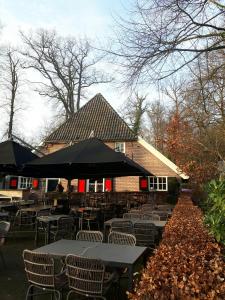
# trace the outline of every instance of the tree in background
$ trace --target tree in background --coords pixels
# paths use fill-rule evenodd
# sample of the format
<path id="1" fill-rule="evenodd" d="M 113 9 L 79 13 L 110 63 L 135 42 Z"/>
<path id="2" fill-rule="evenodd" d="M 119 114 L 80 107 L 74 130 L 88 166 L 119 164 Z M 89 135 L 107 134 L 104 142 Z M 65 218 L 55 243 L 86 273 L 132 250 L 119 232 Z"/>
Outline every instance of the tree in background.
<path id="1" fill-rule="evenodd" d="M 165 139 L 165 135 L 167 120 L 167 115 L 168 113 L 164 105 L 163 106 L 159 100 L 157 101 L 149 103 L 149 107 L 147 111 L 147 118 L 150 123 L 148 127 L 149 128 L 145 127 L 145 138 L 155 147 L 160 151 L 162 152 L 164 151 Z"/>
<path id="2" fill-rule="evenodd" d="M 188 0 L 190 1 L 176 0 L 153 0 L 149 1 L 141 0 L 136 0 L 126 20 L 121 18 L 118 20 L 118 30 L 114 49 L 111 49 L 111 53 L 115 54 L 124 69 L 126 73 L 126 82 L 131 85 L 138 83 L 148 83 L 153 80 L 165 78 L 187 66 L 205 53 L 215 53 L 220 50 L 225 48 L 225 37 L 224 19 L 225 7 L 222 1 Z"/>
<path id="3" fill-rule="evenodd" d="M 129 97 L 125 103 L 124 103 L 122 109 L 121 107 L 123 117 L 127 122 L 136 135 L 140 135 L 142 132 L 143 126 L 142 128 L 144 115 L 147 111 L 149 106 L 149 104 L 147 101 L 147 96 L 140 96 L 137 91 L 136 93 L 135 91 L 134 96 Z"/>
<path id="4" fill-rule="evenodd" d="M 15 115 L 18 110 L 22 107 L 16 103 L 17 97 L 18 99 L 19 88 L 21 84 L 21 62 L 15 50 L 9 47 L 1 57 L 1 73 L 2 71 L 1 82 L 2 90 L 4 94 L 2 97 L 2 103 L 0 106 L 2 108 L 6 111 L 9 119 L 7 127 L 6 134 L 8 139 L 12 139 L 12 135 L 14 131 L 14 127 Z"/>
<path id="5" fill-rule="evenodd" d="M 40 95 L 47 97 L 62 107 L 66 118 L 68 118 L 80 108 L 80 101 L 85 95 L 85 91 L 91 86 L 96 84 L 109 82 L 111 79 L 105 75 L 99 70 L 97 70 L 97 65 L 102 59 L 93 49 L 87 39 L 63 38 L 58 36 L 56 32 L 44 30 L 39 30 L 27 36 L 25 33 L 21 33 L 22 40 L 25 46 L 25 50 L 22 53 L 25 59 L 24 67 L 34 69 L 41 76 L 39 82 L 35 82 L 39 85 L 37 89 Z"/>

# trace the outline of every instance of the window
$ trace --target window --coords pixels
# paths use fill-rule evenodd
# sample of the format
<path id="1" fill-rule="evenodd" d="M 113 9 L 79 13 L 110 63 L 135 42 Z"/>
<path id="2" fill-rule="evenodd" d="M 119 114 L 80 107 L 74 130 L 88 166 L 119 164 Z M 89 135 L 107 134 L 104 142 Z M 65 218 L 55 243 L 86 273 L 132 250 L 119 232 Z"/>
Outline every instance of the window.
<path id="1" fill-rule="evenodd" d="M 88 184 L 88 191 L 91 192 L 104 192 L 104 179 L 100 179 L 96 180 L 94 179 L 89 179 Z"/>
<path id="2" fill-rule="evenodd" d="M 19 177 L 18 184 L 18 189 L 28 189 L 32 188 L 32 184 L 33 180 L 31 177 Z"/>
<path id="3" fill-rule="evenodd" d="M 168 178 L 166 177 L 162 177 L 164 176 L 159 177 L 149 176 L 149 190 L 152 191 L 167 191 L 168 189 Z"/>
<path id="4" fill-rule="evenodd" d="M 45 191 L 48 192 L 55 191 L 56 189 L 56 187 L 59 181 L 59 178 L 47 178 L 46 180 L 46 184 Z"/>
<path id="5" fill-rule="evenodd" d="M 120 152 L 125 153 L 125 142 L 115 142 L 115 150 L 116 152 Z"/>
<path id="6" fill-rule="evenodd" d="M 78 192 L 109 192 L 113 190 L 113 179 L 111 178 L 105 178 L 101 179 L 88 179 L 90 180 L 80 179 L 78 181 Z"/>

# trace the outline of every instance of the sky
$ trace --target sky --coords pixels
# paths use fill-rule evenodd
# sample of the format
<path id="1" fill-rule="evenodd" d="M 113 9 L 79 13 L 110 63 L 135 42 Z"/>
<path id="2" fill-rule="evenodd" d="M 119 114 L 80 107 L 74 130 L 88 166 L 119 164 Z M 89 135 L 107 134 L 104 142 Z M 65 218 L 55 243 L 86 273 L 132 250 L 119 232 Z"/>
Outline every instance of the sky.
<path id="1" fill-rule="evenodd" d="M 19 33 L 20 30 L 27 32 L 40 28 L 56 30 L 61 36 L 86 36 L 93 40 L 105 41 L 111 37 L 114 24 L 114 16 L 121 15 L 125 12 L 124 7 L 128 8 L 131 0 L 37 0 L 0 0 L 0 21 L 3 26 L 0 38 L 1 43 L 4 43 L 19 47 L 21 43 Z M 25 87 L 22 91 L 19 97 L 22 97 L 26 104 L 26 111 L 24 111 L 20 120 L 17 120 L 16 126 L 19 126 L 27 140 L 34 138 L 50 121 L 53 115 L 51 107 L 48 104 L 47 99 L 40 96 L 33 91 L 31 87 Z M 87 100 L 92 98 L 96 93 L 100 92 L 117 111 L 122 103 L 126 100 L 127 96 L 126 92 L 118 89 L 112 83 L 101 85 L 92 88 L 88 93 Z M 0 117 L 0 126 L 5 122 L 4 117 Z"/>

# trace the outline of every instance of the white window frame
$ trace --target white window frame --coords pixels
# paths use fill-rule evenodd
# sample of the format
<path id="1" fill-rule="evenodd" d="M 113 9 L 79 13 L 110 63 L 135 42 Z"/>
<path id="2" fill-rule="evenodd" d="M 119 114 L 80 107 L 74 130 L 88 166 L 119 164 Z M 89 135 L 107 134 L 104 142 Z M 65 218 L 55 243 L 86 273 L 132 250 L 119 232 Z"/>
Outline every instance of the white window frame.
<path id="1" fill-rule="evenodd" d="M 115 142 L 115 151 L 118 152 L 125 153 L 125 142 Z"/>
<path id="2" fill-rule="evenodd" d="M 32 188 L 32 182 L 33 178 L 31 177 L 27 177 L 19 176 L 18 179 L 18 189 L 28 189 Z"/>
<path id="3" fill-rule="evenodd" d="M 89 180 L 91 179 L 87 179 L 86 182 L 86 191 L 89 192 Z M 103 188 L 102 192 L 105 192 L 105 178 L 102 179 Z M 96 178 L 95 183 L 94 192 L 97 192 L 97 180 Z"/>
<path id="4" fill-rule="evenodd" d="M 168 191 L 168 177 L 166 176 L 149 176 L 148 179 L 149 191 Z M 153 188 L 153 186 L 156 186 L 156 188 Z"/>

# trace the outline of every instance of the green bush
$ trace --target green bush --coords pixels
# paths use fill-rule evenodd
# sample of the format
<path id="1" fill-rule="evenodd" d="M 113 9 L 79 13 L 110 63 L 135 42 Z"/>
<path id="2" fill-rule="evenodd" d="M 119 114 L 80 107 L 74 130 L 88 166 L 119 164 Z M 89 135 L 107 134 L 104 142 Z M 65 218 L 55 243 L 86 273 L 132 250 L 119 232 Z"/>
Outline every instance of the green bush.
<path id="1" fill-rule="evenodd" d="M 205 213 L 204 221 L 207 226 L 208 226 L 210 233 L 214 236 L 217 241 L 225 245 L 225 180 L 220 179 L 222 180 L 212 180 L 206 187 L 206 191 L 208 195 L 207 199 L 204 202 L 203 209 Z"/>

